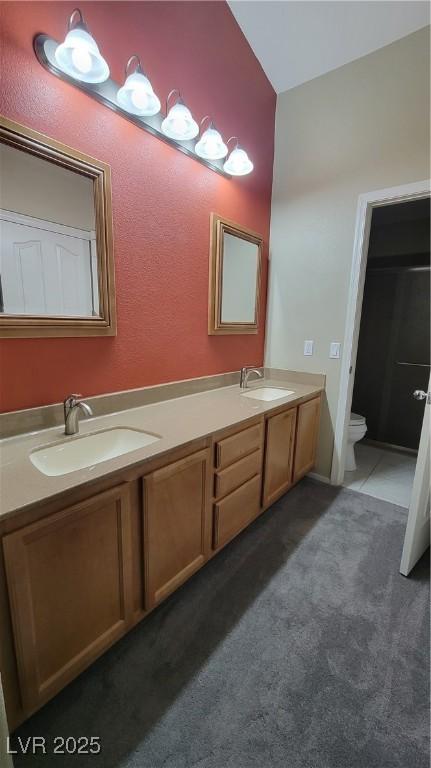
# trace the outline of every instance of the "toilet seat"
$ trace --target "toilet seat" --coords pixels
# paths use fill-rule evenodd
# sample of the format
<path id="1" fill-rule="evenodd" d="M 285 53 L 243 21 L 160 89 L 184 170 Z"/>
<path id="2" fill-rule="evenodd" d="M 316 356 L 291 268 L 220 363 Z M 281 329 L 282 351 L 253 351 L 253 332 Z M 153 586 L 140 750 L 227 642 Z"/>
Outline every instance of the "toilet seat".
<path id="1" fill-rule="evenodd" d="M 350 426 L 357 426 L 364 425 L 366 420 L 364 416 L 351 412 L 350 416 L 349 425 Z"/>

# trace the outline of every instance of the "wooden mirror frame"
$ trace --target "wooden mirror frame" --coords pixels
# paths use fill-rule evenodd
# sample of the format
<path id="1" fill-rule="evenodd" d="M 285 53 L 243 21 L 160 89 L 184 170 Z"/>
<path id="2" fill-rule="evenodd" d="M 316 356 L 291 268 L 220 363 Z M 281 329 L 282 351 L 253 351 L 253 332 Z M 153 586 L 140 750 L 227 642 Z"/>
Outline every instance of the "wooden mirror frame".
<path id="1" fill-rule="evenodd" d="M 258 329 L 260 301 L 262 249 L 263 239 L 261 235 L 230 220 L 211 212 L 210 223 L 210 247 L 209 274 L 208 331 L 209 335 L 258 334 Z M 221 318 L 222 297 L 223 259 L 223 239 L 225 233 L 230 234 L 258 245 L 258 253 L 256 277 L 256 293 L 254 322 L 223 322 Z"/>
<path id="2" fill-rule="evenodd" d="M 0 314 L 0 338 L 76 337 L 87 336 L 116 336 L 115 276 L 114 267 L 111 189 L 111 175 L 110 166 L 44 135 L 0 115 L 0 142 L 42 158 L 93 180 L 98 271 L 99 315 L 93 318 L 87 317 L 48 316 Z"/>

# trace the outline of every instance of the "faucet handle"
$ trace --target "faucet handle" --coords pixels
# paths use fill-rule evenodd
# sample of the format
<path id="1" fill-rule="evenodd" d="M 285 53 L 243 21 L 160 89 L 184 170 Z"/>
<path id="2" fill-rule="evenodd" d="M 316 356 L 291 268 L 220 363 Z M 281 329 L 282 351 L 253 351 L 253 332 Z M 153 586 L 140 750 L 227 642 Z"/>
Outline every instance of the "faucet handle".
<path id="1" fill-rule="evenodd" d="M 67 396 L 63 402 L 64 419 L 66 420 L 68 413 L 80 400 L 83 394 L 78 394 L 74 393 L 76 394 L 71 394 Z"/>
<path id="2" fill-rule="evenodd" d="M 74 393 L 69 395 L 65 398 L 64 403 L 69 403 L 67 402 L 78 400 L 83 397 L 81 393 Z"/>

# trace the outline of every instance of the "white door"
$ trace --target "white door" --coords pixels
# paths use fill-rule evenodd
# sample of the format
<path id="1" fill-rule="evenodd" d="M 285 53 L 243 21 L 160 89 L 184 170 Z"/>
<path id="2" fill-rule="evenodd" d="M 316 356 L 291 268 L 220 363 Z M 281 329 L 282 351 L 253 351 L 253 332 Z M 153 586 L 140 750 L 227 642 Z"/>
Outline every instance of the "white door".
<path id="1" fill-rule="evenodd" d="M 84 233 L 84 237 L 64 233 L 65 227 L 57 227 L 64 232 L 57 232 L 53 223 L 20 216 L 21 221 L 27 219 L 31 224 L 1 219 L 1 239 L 0 264 L 3 306 L 3 312 L 10 314 L 47 315 L 70 316 L 90 316 L 94 314 L 92 259 L 90 233 Z"/>
<path id="2" fill-rule="evenodd" d="M 407 576 L 430 544 L 430 428 L 431 406 L 431 377 L 427 393 L 423 392 L 413 393 L 419 399 L 425 399 L 426 401 L 414 481 L 401 561 L 400 570 L 401 574 Z"/>

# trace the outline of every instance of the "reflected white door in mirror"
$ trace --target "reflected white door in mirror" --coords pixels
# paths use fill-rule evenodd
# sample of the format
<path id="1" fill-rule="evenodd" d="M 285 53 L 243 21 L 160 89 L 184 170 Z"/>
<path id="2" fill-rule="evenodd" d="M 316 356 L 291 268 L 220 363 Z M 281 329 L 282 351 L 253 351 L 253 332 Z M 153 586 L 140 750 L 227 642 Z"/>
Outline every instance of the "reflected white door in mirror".
<path id="1" fill-rule="evenodd" d="M 59 225 L 54 222 L 0 209 L 0 235 L 1 239 L 0 268 L 1 291 L 0 296 L 0 311 L 7 314 L 52 316 L 57 315 L 76 317 L 97 316 L 99 312 L 97 273 L 97 255 L 95 231 Z"/>

